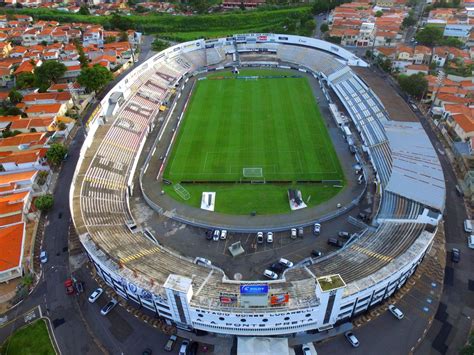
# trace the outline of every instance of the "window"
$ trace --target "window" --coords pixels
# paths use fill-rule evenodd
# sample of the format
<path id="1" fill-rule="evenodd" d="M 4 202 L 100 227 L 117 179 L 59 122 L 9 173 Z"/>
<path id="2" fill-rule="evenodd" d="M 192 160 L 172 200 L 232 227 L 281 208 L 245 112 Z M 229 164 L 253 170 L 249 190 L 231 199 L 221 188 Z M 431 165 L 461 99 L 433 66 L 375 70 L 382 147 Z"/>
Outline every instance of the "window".
<path id="1" fill-rule="evenodd" d="M 239 321 L 243 322 L 246 322 L 246 319 L 242 319 Z"/>
<path id="2" fill-rule="evenodd" d="M 284 320 L 287 321 L 291 318 L 288 317 L 285 317 Z"/>
<path id="3" fill-rule="evenodd" d="M 203 316 L 203 314 L 197 314 L 199 315 L 197 316 L 202 318 Z"/>
<path id="4" fill-rule="evenodd" d="M 224 317 L 219 317 L 220 322 L 221 321 L 224 321 Z"/>
<path id="5" fill-rule="evenodd" d="M 268 322 L 268 319 L 265 318 L 261 320 L 264 322 Z"/>

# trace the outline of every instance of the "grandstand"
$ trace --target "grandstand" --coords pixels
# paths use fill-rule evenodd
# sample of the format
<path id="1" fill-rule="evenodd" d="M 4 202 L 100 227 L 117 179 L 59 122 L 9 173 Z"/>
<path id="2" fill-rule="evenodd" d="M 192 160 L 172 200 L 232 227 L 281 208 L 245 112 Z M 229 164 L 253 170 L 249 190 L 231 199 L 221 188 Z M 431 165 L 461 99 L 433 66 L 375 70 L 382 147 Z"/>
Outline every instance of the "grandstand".
<path id="1" fill-rule="evenodd" d="M 121 296 L 150 310 L 178 327 L 227 334 L 258 335 L 288 334 L 315 329 L 328 329 L 340 320 L 348 318 L 387 298 L 403 285 L 422 260 L 432 241 L 436 227 L 431 220 L 423 217 L 427 209 L 443 212 L 445 190 L 441 168 L 435 152 L 422 128 L 413 122 L 408 137 L 403 138 L 404 128 L 391 122 L 382 105 L 371 90 L 347 66 L 366 64 L 340 47 L 314 39 L 285 35 L 255 35 L 236 36 L 240 48 L 247 48 L 259 38 L 259 48 L 275 49 L 278 60 L 284 65 L 291 63 L 312 72 L 339 97 L 360 134 L 381 183 L 381 207 L 378 213 L 377 226 L 367 228 L 347 246 L 311 265 L 300 265 L 286 271 L 282 279 L 265 283 L 272 295 L 289 294 L 288 302 L 255 307 L 246 302 L 239 286 L 251 282 L 230 280 L 219 268 L 200 266 L 143 236 L 139 226 L 133 231 L 129 224 L 133 219 L 128 206 L 129 191 L 139 157 L 151 126 L 157 125 L 156 115 L 165 97 L 197 70 L 205 70 L 206 65 L 216 65 L 223 59 L 219 50 L 209 51 L 204 40 L 176 45 L 156 55 L 135 69 L 114 88 L 101 102 L 101 108 L 88 127 L 89 131 L 76 170 L 70 194 L 71 209 L 75 226 L 86 251 L 99 276 Z M 105 123 L 103 118 L 108 109 L 110 94 L 123 91 L 125 99 L 111 121 Z M 329 275 L 340 275 L 345 285 L 329 292 L 320 286 L 321 279 Z M 229 38 L 215 40 L 214 45 L 232 48 Z M 406 164 L 422 174 L 412 175 L 403 173 Z M 233 300 L 230 304 L 221 302 L 222 294 Z M 407 189 L 405 179 L 417 180 Z M 422 158 L 414 156 L 420 148 L 423 153 Z M 422 143 L 406 144 L 403 139 Z"/>

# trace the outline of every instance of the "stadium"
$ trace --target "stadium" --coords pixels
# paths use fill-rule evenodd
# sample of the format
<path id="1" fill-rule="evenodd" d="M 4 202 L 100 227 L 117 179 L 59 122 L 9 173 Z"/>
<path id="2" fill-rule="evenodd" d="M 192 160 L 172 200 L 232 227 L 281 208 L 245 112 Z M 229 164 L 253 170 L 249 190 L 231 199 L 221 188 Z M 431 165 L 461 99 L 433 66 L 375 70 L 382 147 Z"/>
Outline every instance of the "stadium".
<path id="1" fill-rule="evenodd" d="M 288 335 L 300 332 L 328 330 L 384 301 L 402 287 L 414 272 L 431 246 L 444 209 L 445 193 L 444 177 L 436 152 L 419 122 L 392 121 L 380 100 L 355 70 L 368 64 L 344 49 L 327 42 L 305 37 L 271 34 L 247 34 L 212 40 L 199 40 L 176 45 L 157 54 L 136 68 L 109 92 L 87 124 L 87 135 L 70 189 L 70 202 L 75 228 L 97 274 L 124 299 L 150 310 L 165 324 L 188 330 L 201 330 L 213 333 L 251 336 Z M 359 221 L 359 229 L 342 248 L 320 258 L 306 258 L 284 272 L 277 280 L 237 279 L 212 264 L 201 263 L 158 241 L 159 237 L 141 223 L 142 217 L 133 210 L 133 199 L 142 198 L 160 217 L 204 228 L 226 228 L 230 231 L 288 230 L 296 226 L 328 221 L 348 211 L 359 203 L 363 192 L 370 188 L 374 193 L 370 224 Z M 281 212 L 283 208 L 264 209 L 276 203 L 270 200 L 257 207 L 270 216 L 244 216 L 254 205 L 238 210 L 232 208 L 238 200 L 222 205 L 219 199 L 232 200 L 232 193 L 226 191 L 228 184 L 239 191 L 238 195 L 259 196 L 255 189 L 276 190 L 280 203 L 288 188 L 302 189 L 303 194 L 325 195 L 305 210 L 288 213 L 272 221 L 271 214 Z M 351 158 L 361 165 L 364 184 L 347 195 L 343 205 L 320 214 L 318 208 L 333 204 L 348 188 L 343 186 L 353 180 L 354 168 L 342 158 L 338 150 L 348 152 L 347 142 L 338 142 L 326 130 L 319 111 L 324 102 L 338 104 L 345 113 L 330 111 L 342 129 L 350 125 L 354 139 L 360 142 L 360 150 Z M 201 196 L 202 191 L 216 191 L 216 213 L 196 208 L 191 195 Z M 316 83 L 318 105 L 311 92 L 310 83 Z"/>

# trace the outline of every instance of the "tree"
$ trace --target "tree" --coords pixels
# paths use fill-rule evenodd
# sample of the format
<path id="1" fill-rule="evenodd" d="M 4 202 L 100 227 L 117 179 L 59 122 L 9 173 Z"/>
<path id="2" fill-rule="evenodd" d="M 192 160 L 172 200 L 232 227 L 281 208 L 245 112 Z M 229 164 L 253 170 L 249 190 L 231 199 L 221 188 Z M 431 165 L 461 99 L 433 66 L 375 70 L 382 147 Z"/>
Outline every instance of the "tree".
<path id="1" fill-rule="evenodd" d="M 81 15 L 90 15 L 90 12 L 87 6 L 85 5 L 81 5 L 80 9 L 78 13 Z"/>
<path id="2" fill-rule="evenodd" d="M 21 102 L 23 98 L 23 96 L 17 91 L 13 89 L 14 90 L 11 90 L 8 96 L 11 103 L 15 105 Z"/>
<path id="3" fill-rule="evenodd" d="M 36 84 L 42 89 L 47 89 L 52 83 L 56 83 L 58 79 L 62 77 L 65 73 L 67 69 L 64 64 L 53 60 L 49 60 L 44 62 L 40 67 L 36 68 L 35 73 Z"/>
<path id="4" fill-rule="evenodd" d="M 38 173 L 38 177 L 37 181 L 38 185 L 43 186 L 46 182 L 47 178 L 49 174 L 49 172 L 45 170 L 40 170 Z"/>
<path id="5" fill-rule="evenodd" d="M 375 13 L 375 17 L 379 17 L 383 16 L 383 11 L 379 10 Z"/>
<path id="6" fill-rule="evenodd" d="M 18 75 L 16 79 L 16 88 L 21 90 L 22 89 L 34 87 L 35 83 L 35 77 L 33 73 L 27 72 L 23 72 Z"/>
<path id="7" fill-rule="evenodd" d="M 329 29 L 329 27 L 327 23 L 323 23 L 322 25 L 321 23 L 320 30 L 322 33 L 326 33 Z"/>
<path id="8" fill-rule="evenodd" d="M 210 1 L 206 0 L 190 0 L 189 3 L 192 9 L 197 12 L 201 14 L 204 13 L 206 13 L 212 5 L 212 4 Z"/>
<path id="9" fill-rule="evenodd" d="M 416 35 L 416 40 L 420 43 L 429 46 L 433 46 L 443 39 L 443 29 L 436 27 L 432 26 L 428 26 L 420 30 Z"/>
<path id="10" fill-rule="evenodd" d="M 107 36 L 105 39 L 105 44 L 114 43 L 116 41 L 116 37 L 114 36 Z"/>
<path id="11" fill-rule="evenodd" d="M 109 23 L 112 28 L 124 31 L 134 28 L 132 20 L 124 16 L 121 16 L 115 13 L 114 13 L 109 21 Z"/>
<path id="12" fill-rule="evenodd" d="M 60 165 L 64 158 L 67 152 L 67 149 L 63 144 L 55 143 L 50 146 L 50 147 L 46 153 L 46 156 L 47 160 L 51 165 L 56 166 Z"/>
<path id="13" fill-rule="evenodd" d="M 83 68 L 80 74 L 77 78 L 77 82 L 82 86 L 85 87 L 88 92 L 98 91 L 104 87 L 107 83 L 113 79 L 112 73 L 106 68 L 97 64 L 90 68 Z"/>
<path id="14" fill-rule="evenodd" d="M 151 46 L 153 51 L 159 52 L 169 47 L 169 43 L 165 41 L 155 38 L 155 40 L 153 41 Z"/>
<path id="15" fill-rule="evenodd" d="M 61 121 L 62 122 L 59 122 L 57 126 L 60 131 L 64 130 L 66 129 L 66 125 L 65 123 Z"/>
<path id="16" fill-rule="evenodd" d="M 408 76 L 406 75 L 399 75 L 398 82 L 402 90 L 408 94 L 417 98 L 421 98 L 427 89 L 428 87 L 428 82 L 422 73 L 419 73 Z"/>
<path id="17" fill-rule="evenodd" d="M 417 22 L 416 18 L 412 15 L 410 13 L 410 15 L 404 18 L 402 22 L 402 27 L 405 28 L 412 26 L 414 26 Z"/>
<path id="18" fill-rule="evenodd" d="M 128 36 L 127 32 L 123 31 L 121 31 L 120 34 L 119 38 L 119 42 L 128 42 Z"/>
<path id="19" fill-rule="evenodd" d="M 54 200 L 52 195 L 50 194 L 45 194 L 47 195 L 40 196 L 36 198 L 34 204 L 37 209 L 43 212 L 46 211 L 50 210 L 53 206 L 54 204 Z"/>
<path id="20" fill-rule="evenodd" d="M 81 68 L 88 67 L 89 62 L 87 57 L 84 52 L 83 46 L 82 45 L 78 39 L 75 39 L 74 42 L 75 47 L 79 55 L 79 60 L 81 67 Z"/>

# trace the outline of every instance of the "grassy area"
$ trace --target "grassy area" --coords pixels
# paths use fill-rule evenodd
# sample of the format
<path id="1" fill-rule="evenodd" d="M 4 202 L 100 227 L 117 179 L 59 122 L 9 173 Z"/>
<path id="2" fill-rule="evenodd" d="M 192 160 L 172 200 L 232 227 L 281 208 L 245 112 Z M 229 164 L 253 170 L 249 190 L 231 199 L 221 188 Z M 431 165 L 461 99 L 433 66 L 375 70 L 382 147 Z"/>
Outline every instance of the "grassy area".
<path id="1" fill-rule="evenodd" d="M 161 37 L 181 41 L 203 38 L 211 38 L 239 33 L 257 32 L 262 33 L 285 33 L 305 35 L 310 35 L 315 27 L 309 7 L 305 6 L 284 9 L 262 10 L 188 16 L 164 14 L 133 15 L 120 17 L 84 15 L 63 12 L 51 9 L 21 9 L 17 10 L 7 9 L 1 9 L 0 13 L 25 14 L 32 16 L 38 20 L 54 20 L 62 22 L 81 22 L 101 24 L 109 28 L 120 26 L 120 28 L 132 28 L 147 34 L 157 34 Z"/>
<path id="2" fill-rule="evenodd" d="M 14 332 L 6 341 L 2 346 L 0 353 L 4 355 L 54 355 L 55 352 L 49 337 L 45 321 L 41 319 Z"/>
<path id="3" fill-rule="evenodd" d="M 199 207 L 202 191 L 217 191 L 215 211 L 226 213 L 248 214 L 252 211 L 262 214 L 288 212 L 289 208 L 286 191 L 290 187 L 296 187 L 302 191 L 304 200 L 311 196 L 309 205 L 315 205 L 327 200 L 339 192 L 341 188 L 326 186 L 320 183 L 295 184 L 299 181 L 339 180 L 344 185 L 344 175 L 308 81 L 305 77 L 266 78 L 270 76 L 298 75 L 294 72 L 266 70 L 242 70 L 239 76 L 266 76 L 258 79 L 236 79 L 228 73 L 216 73 L 197 83 L 164 173 L 164 178 L 173 182 L 201 181 L 197 184 L 183 183 L 192 196 L 186 203 Z M 266 184 L 218 184 L 222 182 L 260 181 L 265 179 Z M 256 168 L 257 175 L 261 172 L 261 176 L 248 177 L 243 173 L 244 168 Z M 184 201 L 168 186 L 165 190 L 178 200 Z"/>
<path id="4" fill-rule="evenodd" d="M 303 198 L 309 207 L 315 206 L 330 199 L 343 189 L 321 184 L 268 184 L 260 185 L 238 184 L 208 184 L 210 185 L 185 184 L 184 186 L 191 196 L 189 200 L 185 201 L 177 195 L 172 186 L 166 185 L 163 187 L 166 193 L 179 201 L 198 208 L 200 208 L 202 192 L 207 191 L 211 191 L 216 192 L 216 200 L 215 211 L 228 214 L 237 214 L 242 215 L 249 214 L 254 211 L 259 215 L 288 213 L 290 210 L 288 202 L 287 192 L 288 188 L 297 188 L 301 190 Z"/>

